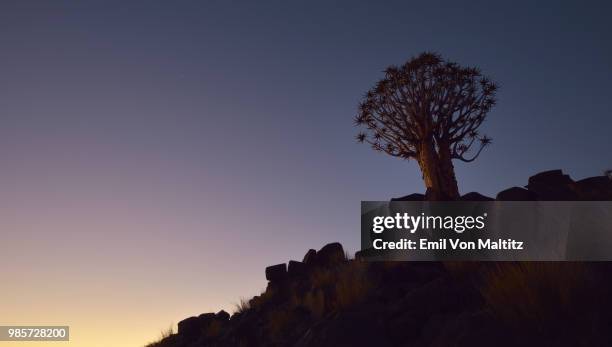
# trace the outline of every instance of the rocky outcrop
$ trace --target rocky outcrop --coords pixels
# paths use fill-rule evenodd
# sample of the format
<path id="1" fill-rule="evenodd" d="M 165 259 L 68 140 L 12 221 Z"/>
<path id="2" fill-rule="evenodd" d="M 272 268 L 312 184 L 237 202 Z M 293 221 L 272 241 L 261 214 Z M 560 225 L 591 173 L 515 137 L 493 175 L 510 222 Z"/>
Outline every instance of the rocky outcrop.
<path id="1" fill-rule="evenodd" d="M 577 271 L 567 263 L 550 263 L 545 266 L 557 271 L 550 274 L 540 268 L 533 270 L 511 263 L 475 262 L 468 263 L 428 262 L 363 262 L 364 251 L 356 253 L 354 260 L 348 260 L 340 243 L 330 243 L 319 250 L 309 249 L 302 260 L 269 266 L 264 270 L 269 285 L 262 294 L 253 298 L 230 317 L 227 312 L 207 313 L 178 322 L 178 332 L 163 339 L 149 347 L 264 346 L 296 346 L 303 347 L 326 346 L 485 346 L 548 345 L 563 346 L 586 345 L 599 346 L 612 345 L 612 335 L 607 328 L 607 322 L 612 321 L 612 305 L 607 295 L 612 290 L 611 267 L 605 264 L 589 264 Z M 514 201 L 612 200 L 612 180 L 605 175 L 576 181 L 559 170 L 551 170 L 531 176 L 525 188 L 513 187 L 499 192 L 495 200 Z M 494 199 L 472 191 L 461 197 L 461 201 L 489 201 Z M 393 201 L 422 201 L 427 198 L 422 194 L 411 194 Z M 509 267 L 510 280 L 503 282 L 504 267 Z M 556 297 L 563 298 L 558 307 L 553 303 Z M 520 300 L 529 295 L 529 304 Z M 521 309 L 525 311 L 525 316 L 520 316 Z M 568 295 L 577 291 L 573 298 Z"/>
<path id="2" fill-rule="evenodd" d="M 550 170 L 531 176 L 526 187 L 529 191 L 535 193 L 537 200 L 556 201 L 572 201 L 579 200 L 579 193 L 576 188 L 575 183 L 568 175 L 563 174 L 562 170 Z"/>
<path id="3" fill-rule="evenodd" d="M 284 280 L 287 276 L 287 267 L 285 263 L 281 264 L 270 266 L 265 269 L 265 275 L 267 280 L 271 282 L 280 282 Z"/>
<path id="4" fill-rule="evenodd" d="M 525 268 L 513 263 L 369 262 L 345 259 L 339 263 L 307 266 L 303 275 L 286 277 L 284 282 L 269 286 L 266 291 L 250 300 L 249 305 L 230 316 L 223 311 L 187 318 L 179 323 L 178 332 L 150 346 L 155 347 L 194 347 L 267 346 L 271 347 L 368 346 L 457 346 L 462 347 L 536 345 L 572 346 L 579 345 L 603 346 L 612 343 L 612 334 L 606 326 L 612 317 L 608 293 L 612 289 L 611 267 L 601 263 L 576 269 L 571 263 L 548 263 Z M 505 266 L 510 277 L 507 288 L 502 281 Z M 554 300 L 558 300 L 564 310 L 557 312 Z M 559 325 L 568 327 L 559 331 Z M 527 294 L 529 301 L 522 302 Z"/>
<path id="5" fill-rule="evenodd" d="M 501 191 L 497 194 L 495 199 L 488 197 L 477 192 L 471 192 L 464 195 L 459 198 L 460 201 L 489 201 L 493 200 L 506 201 L 603 201 L 612 200 L 612 180 L 608 175 L 597 176 L 575 181 L 568 175 L 559 169 L 541 172 L 530 177 L 525 187 L 512 187 Z M 392 198 L 391 201 L 422 201 L 427 200 L 427 195 L 416 193 L 397 198 Z"/>
<path id="6" fill-rule="evenodd" d="M 595 177 L 592 177 L 577 181 L 575 184 L 575 187 L 579 194 L 581 200 L 598 201 L 605 201 L 610 200 L 610 196 L 612 196 L 612 178 L 605 176 L 599 176 Z"/>
<path id="7" fill-rule="evenodd" d="M 316 260 L 316 250 L 312 249 L 310 249 L 305 255 L 302 262 L 307 265 L 309 265 L 314 264 L 314 263 Z"/>
<path id="8" fill-rule="evenodd" d="M 316 257 L 316 263 L 321 266 L 332 265 L 345 260 L 345 253 L 343 248 L 341 244 L 336 242 L 337 243 L 331 243 L 326 245 L 317 252 Z"/>
<path id="9" fill-rule="evenodd" d="M 218 336 L 218 332 L 222 331 L 229 323 L 230 319 L 230 315 L 226 312 L 222 310 L 217 313 L 205 313 L 198 316 L 190 317 L 183 320 L 178 323 L 178 330 L 176 334 L 166 338 L 168 346 L 181 346 L 202 345 L 213 340 Z"/>
<path id="10" fill-rule="evenodd" d="M 265 277 L 269 282 L 265 292 L 249 300 L 248 306 L 231 316 L 226 312 L 206 313 L 179 321 L 178 332 L 151 346 L 184 347 L 213 346 L 285 346 L 300 343 L 305 346 L 313 346 L 310 341 L 307 332 L 319 317 L 314 317 L 312 310 L 326 310 L 326 303 L 334 289 L 329 287 L 333 282 L 312 284 L 313 276 L 331 276 L 331 271 L 335 271 L 350 264 L 340 243 L 329 243 L 317 251 L 312 249 L 307 252 L 303 262 L 290 260 L 288 266 L 284 263 L 270 266 L 265 269 Z M 268 330 L 275 330 L 274 325 L 291 324 L 295 334 L 277 336 Z M 314 281 L 327 281 L 326 278 Z M 300 303 L 295 302 L 299 297 Z M 266 321 L 271 319 L 272 323 Z M 317 336 L 315 341 L 319 341 Z"/>
<path id="11" fill-rule="evenodd" d="M 530 177 L 526 186 L 527 190 L 535 194 L 536 200 L 543 201 L 605 201 L 612 200 L 612 180 L 606 176 L 597 176 L 575 181 L 568 175 L 564 174 L 561 169 L 542 172 Z"/>
<path id="12" fill-rule="evenodd" d="M 307 265 L 302 262 L 301 262 L 290 260 L 289 262 L 288 269 L 288 273 L 289 277 L 296 277 L 303 276 L 307 271 Z"/>

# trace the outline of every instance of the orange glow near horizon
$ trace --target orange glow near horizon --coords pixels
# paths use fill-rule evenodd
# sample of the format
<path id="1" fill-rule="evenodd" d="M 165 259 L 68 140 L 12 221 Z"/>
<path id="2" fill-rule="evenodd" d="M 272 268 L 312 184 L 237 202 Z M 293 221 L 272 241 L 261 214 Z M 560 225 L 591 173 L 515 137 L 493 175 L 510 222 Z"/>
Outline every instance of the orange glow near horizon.
<path id="1" fill-rule="evenodd" d="M 205 312 L 216 312 L 222 309 L 231 312 L 240 297 L 257 294 L 257 290 L 265 287 L 265 279 L 242 260 L 236 259 L 237 263 L 227 266 L 212 266 L 208 257 L 212 255 L 221 258 L 221 254 L 207 249 L 205 237 L 200 238 L 191 234 L 182 240 L 180 235 L 171 232 L 167 221 L 158 217 L 145 223 L 135 207 L 131 209 L 135 217 L 114 213 L 116 218 L 107 220 L 83 208 L 71 210 L 70 215 L 60 213 L 55 205 L 53 213 L 42 210 L 30 210 L 28 216 L 13 210 L 10 226 L 6 218 L 1 228 L 12 231 L 4 233 L 0 258 L 0 269 L 4 277 L 0 299 L 1 314 L 0 325 L 70 325 L 70 342 L 52 342 L 56 346 L 115 347 L 142 346 L 157 339 L 163 330 L 187 317 Z M 0 346 L 43 346 L 50 342 L 0 342 Z M 186 230 L 191 229 L 184 221 L 172 221 Z M 241 272 L 235 266 L 245 267 L 253 276 Z M 208 244 L 226 241 L 217 239 Z M 105 210 L 112 213 L 110 205 Z"/>

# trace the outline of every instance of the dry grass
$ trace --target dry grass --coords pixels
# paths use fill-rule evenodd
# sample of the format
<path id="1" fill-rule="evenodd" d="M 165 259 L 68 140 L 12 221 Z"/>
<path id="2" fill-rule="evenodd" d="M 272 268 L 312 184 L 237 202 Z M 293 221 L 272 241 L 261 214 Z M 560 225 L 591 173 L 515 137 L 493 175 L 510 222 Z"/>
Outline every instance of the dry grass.
<path id="1" fill-rule="evenodd" d="M 345 250 L 344 255 L 344 259 L 345 261 L 354 260 L 354 254 L 352 254 L 348 251 Z"/>
<path id="2" fill-rule="evenodd" d="M 245 312 L 251 308 L 250 301 L 244 298 L 241 298 L 239 302 L 236 305 L 235 303 L 235 308 L 234 312 L 237 313 L 241 313 Z"/>
<path id="3" fill-rule="evenodd" d="M 364 299 L 370 291 L 372 286 L 366 275 L 368 264 L 363 262 L 355 262 L 353 261 L 342 271 L 338 274 L 335 286 L 335 303 L 334 308 L 339 310 L 348 308 L 353 305 L 358 303 Z"/>
<path id="4" fill-rule="evenodd" d="M 145 347 L 159 347 L 163 346 L 162 341 L 166 338 L 174 334 L 174 332 L 173 325 L 170 325 L 168 329 L 162 330 L 162 331 L 158 340 L 158 341 L 147 344 Z"/>
<path id="5" fill-rule="evenodd" d="M 308 310 L 314 317 L 319 318 L 323 316 L 325 312 L 325 295 L 323 291 L 318 289 L 306 293 L 303 298 L 296 300 L 295 306 L 302 306 Z"/>
<path id="6" fill-rule="evenodd" d="M 501 263 L 486 276 L 481 292 L 488 310 L 497 318 L 504 322 L 514 326 L 527 326 L 540 330 L 545 329 L 547 324 L 568 317 L 573 317 L 573 310 L 583 304 L 588 294 L 588 289 L 585 284 L 585 268 L 582 264 L 572 263 L 545 263 L 531 262 L 529 263 Z"/>
<path id="7" fill-rule="evenodd" d="M 331 313 L 347 309 L 363 301 L 369 294 L 373 286 L 368 280 L 369 263 L 358 261 L 349 261 L 344 260 L 327 267 L 317 268 L 306 277 L 298 281 L 287 283 L 288 287 L 281 288 L 270 286 L 258 296 L 254 296 L 251 300 L 241 299 L 239 303 L 235 305 L 235 313 L 244 313 L 248 311 L 254 311 L 261 315 L 263 326 L 271 338 L 281 344 L 284 343 L 282 339 L 292 332 L 297 323 L 303 321 L 304 315 L 308 315 L 312 318 L 319 319 Z M 205 335 L 212 337 L 222 333 L 210 326 Z M 348 258 L 350 255 L 346 254 L 342 256 Z"/>
<path id="8" fill-rule="evenodd" d="M 324 288 L 333 285 L 337 277 L 337 270 L 328 268 L 320 268 L 313 272 L 310 276 L 310 282 L 313 288 Z"/>

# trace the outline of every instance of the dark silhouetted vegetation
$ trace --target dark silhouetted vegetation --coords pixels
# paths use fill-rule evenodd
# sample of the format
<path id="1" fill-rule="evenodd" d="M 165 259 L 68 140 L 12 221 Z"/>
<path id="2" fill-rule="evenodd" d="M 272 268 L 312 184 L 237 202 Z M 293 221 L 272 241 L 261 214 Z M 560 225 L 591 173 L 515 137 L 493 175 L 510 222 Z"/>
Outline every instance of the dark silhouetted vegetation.
<path id="1" fill-rule="evenodd" d="M 384 77 L 364 97 L 354 122 L 364 130 L 357 135 L 358 142 L 370 144 L 374 150 L 404 159 L 416 159 L 423 174 L 424 182 L 428 191 L 428 199 L 435 200 L 458 199 L 459 193 L 452 160 L 457 159 L 466 162 L 470 162 L 476 159 L 484 147 L 491 143 L 490 138 L 479 133 L 479 128 L 496 102 L 497 86 L 476 68 L 463 66 L 443 60 L 438 54 L 424 53 L 400 66 L 391 66 L 386 69 Z"/>

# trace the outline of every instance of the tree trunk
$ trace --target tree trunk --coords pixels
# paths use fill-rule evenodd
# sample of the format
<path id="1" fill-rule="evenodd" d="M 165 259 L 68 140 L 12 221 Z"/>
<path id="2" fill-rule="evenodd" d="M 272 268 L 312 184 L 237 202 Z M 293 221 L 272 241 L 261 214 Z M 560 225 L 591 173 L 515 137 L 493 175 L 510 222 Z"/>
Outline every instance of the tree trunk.
<path id="1" fill-rule="evenodd" d="M 459 197 L 458 189 L 451 158 L 450 157 L 450 150 L 447 148 L 442 148 L 441 153 L 436 152 L 435 146 L 432 141 L 424 141 L 419 145 L 418 158 L 419 165 L 423 174 L 423 178 L 427 191 L 426 196 L 428 200 L 438 201 L 455 200 Z"/>
<path id="2" fill-rule="evenodd" d="M 458 189 L 458 185 L 455 174 L 451 156 L 450 146 L 442 143 L 438 151 L 441 179 L 444 185 L 443 190 L 447 197 L 452 200 L 456 200 L 460 197 Z"/>

